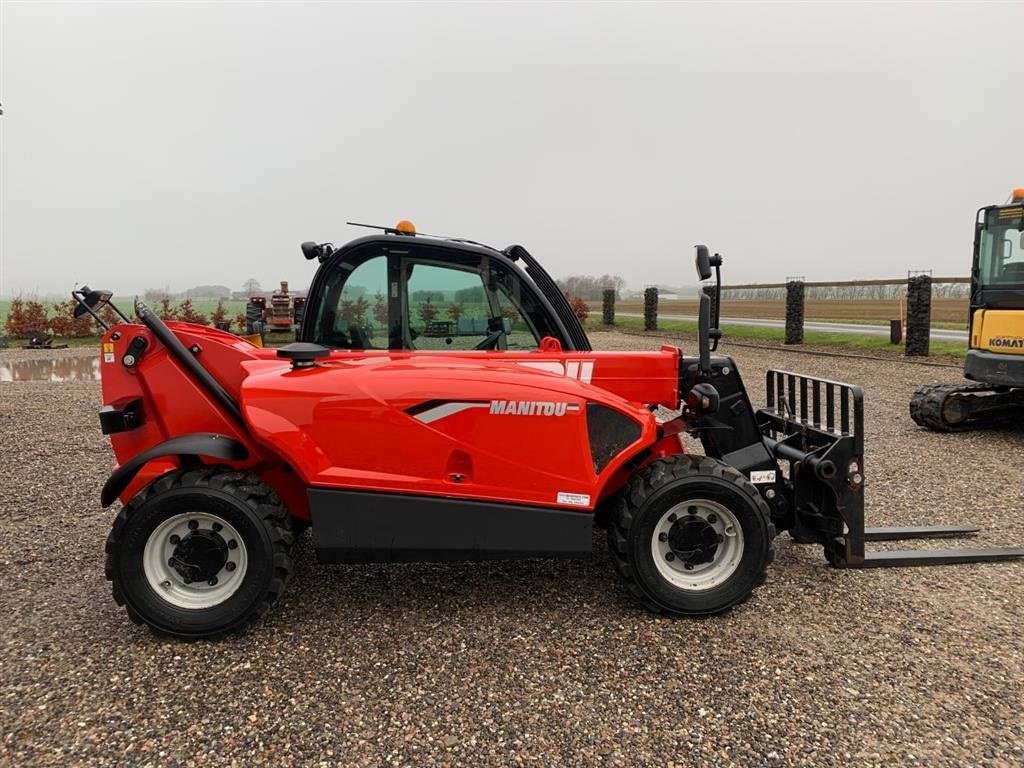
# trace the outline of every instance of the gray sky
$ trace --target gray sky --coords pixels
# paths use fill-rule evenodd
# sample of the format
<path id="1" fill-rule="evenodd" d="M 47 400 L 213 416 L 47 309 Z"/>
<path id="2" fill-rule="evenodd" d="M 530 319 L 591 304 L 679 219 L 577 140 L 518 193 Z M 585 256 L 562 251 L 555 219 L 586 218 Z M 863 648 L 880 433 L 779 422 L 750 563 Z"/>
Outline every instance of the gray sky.
<path id="1" fill-rule="evenodd" d="M 2 196 L 0 295 L 67 292 L 77 281 L 125 292 L 217 282 L 238 290 L 246 278 L 306 286 L 313 270 L 297 249 L 302 240 L 344 242 L 364 232 L 346 227 L 345 220 L 389 224 L 408 217 L 423 231 L 468 237 L 499 246 L 521 242 L 555 274 L 619 272 L 633 288 L 651 282 L 692 283 L 692 244 L 703 241 L 726 255 L 726 281 L 895 277 L 914 267 L 965 275 L 969 267 L 974 211 L 1024 185 L 1024 101 L 1020 78 L 1024 4 L 629 5 L 46 3 L 3 0 L 0 79 Z"/>

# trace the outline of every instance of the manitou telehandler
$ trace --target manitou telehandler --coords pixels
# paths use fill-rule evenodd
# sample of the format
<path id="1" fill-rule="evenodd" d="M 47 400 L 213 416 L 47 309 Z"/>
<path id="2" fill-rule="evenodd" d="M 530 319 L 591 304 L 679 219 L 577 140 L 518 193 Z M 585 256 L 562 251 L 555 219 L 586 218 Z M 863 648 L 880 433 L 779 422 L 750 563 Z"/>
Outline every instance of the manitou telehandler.
<path id="1" fill-rule="evenodd" d="M 910 402 L 910 415 L 917 424 L 936 431 L 952 432 L 1004 425 L 1024 425 L 1024 187 L 1013 190 L 1008 204 L 980 208 L 976 216 L 969 313 L 969 347 L 964 364 L 964 375 L 973 384 L 937 384 L 922 386 L 915 391 Z"/>
<path id="2" fill-rule="evenodd" d="M 290 578 L 296 533 L 310 525 L 318 559 L 326 563 L 588 556 L 596 510 L 606 518 L 611 559 L 632 596 L 651 611 L 673 615 L 717 614 L 743 601 L 764 580 L 777 530 L 787 530 L 798 542 L 818 543 L 836 567 L 937 564 L 1023 557 L 1024 549 L 865 552 L 865 541 L 970 533 L 971 527 L 874 529 L 864 527 L 863 397 L 858 387 L 779 371 L 767 372 L 768 407 L 754 411 L 734 360 L 713 353 L 719 337 L 709 295 L 700 294 L 699 353 L 690 357 L 670 345 L 656 352 L 595 352 L 564 295 L 534 258 L 520 245 L 498 250 L 469 241 L 421 236 L 406 222 L 338 248 L 306 242 L 303 253 L 320 264 L 311 286 L 300 341 L 275 350 L 256 347 L 224 331 L 162 319 L 136 300 L 134 321 L 105 327 L 101 353 L 103 400 L 100 422 L 120 462 L 100 493 L 103 506 L 122 501 L 107 542 L 107 576 L 130 617 L 168 635 L 209 638 L 245 628 L 270 608 Z M 720 258 L 697 246 L 697 275 L 720 286 Z M 99 314 L 109 291 L 76 290 L 77 313 Z M 699 436 L 706 456 L 686 454 L 682 434 Z M 655 416 L 659 405 L 680 413 L 666 421 Z"/>

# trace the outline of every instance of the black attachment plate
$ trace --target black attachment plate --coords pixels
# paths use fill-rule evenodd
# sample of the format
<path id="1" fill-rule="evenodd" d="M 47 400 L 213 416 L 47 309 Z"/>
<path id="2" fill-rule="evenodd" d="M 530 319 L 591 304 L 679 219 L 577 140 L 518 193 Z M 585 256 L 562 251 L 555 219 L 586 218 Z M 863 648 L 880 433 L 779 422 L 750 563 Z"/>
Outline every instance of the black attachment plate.
<path id="1" fill-rule="evenodd" d="M 791 532 L 797 541 L 822 543 L 830 561 L 858 562 L 864 554 L 864 494 L 863 391 L 856 386 L 779 370 L 769 370 L 766 375 L 767 407 L 757 411 L 756 416 L 765 444 L 777 460 L 790 462 L 794 517 Z"/>

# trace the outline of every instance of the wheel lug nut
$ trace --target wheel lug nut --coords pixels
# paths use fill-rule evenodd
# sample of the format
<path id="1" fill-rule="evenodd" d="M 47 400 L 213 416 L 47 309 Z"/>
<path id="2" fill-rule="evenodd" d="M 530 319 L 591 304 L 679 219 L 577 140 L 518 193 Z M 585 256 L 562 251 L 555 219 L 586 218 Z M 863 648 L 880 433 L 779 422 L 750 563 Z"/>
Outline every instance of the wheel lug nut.
<path id="1" fill-rule="evenodd" d="M 221 523 L 215 522 L 212 525 L 212 529 L 214 532 L 218 532 L 222 530 L 223 527 Z"/>
<path id="2" fill-rule="evenodd" d="M 676 558 L 675 557 L 674 553 L 670 552 L 665 554 L 665 560 L 670 562 L 674 560 Z"/>
<path id="3" fill-rule="evenodd" d="M 225 569 L 230 572 L 234 571 L 236 569 L 236 565 L 234 562 L 230 561 L 225 564 Z"/>
<path id="4" fill-rule="evenodd" d="M 190 520 L 188 523 L 188 528 L 191 530 L 197 530 L 199 525 L 197 520 Z"/>
<path id="5" fill-rule="evenodd" d="M 217 577 L 212 577 L 208 582 L 209 586 L 216 586 L 218 582 L 218 581 Z"/>
<path id="6" fill-rule="evenodd" d="M 660 542 L 666 542 L 668 539 L 668 535 L 663 532 L 659 534 L 658 538 Z"/>
<path id="7" fill-rule="evenodd" d="M 191 584 L 193 580 L 189 577 L 184 577 L 182 581 L 186 584 Z"/>
<path id="8" fill-rule="evenodd" d="M 180 538 L 177 534 L 172 534 L 169 538 L 169 541 L 171 545 L 176 545 L 180 542 Z"/>
<path id="9" fill-rule="evenodd" d="M 675 513 L 673 513 L 668 516 L 668 521 L 673 523 L 677 521 L 677 517 Z"/>
<path id="10" fill-rule="evenodd" d="M 688 563 L 684 563 L 684 568 L 687 570 L 692 570 L 694 566 L 692 564 Z"/>
<path id="11" fill-rule="evenodd" d="M 229 549 L 236 549 L 238 545 L 236 540 L 232 539 L 228 541 L 227 545 Z"/>
<path id="12" fill-rule="evenodd" d="M 171 557 L 168 561 L 168 566 L 169 566 L 173 567 L 175 563 L 174 559 L 172 558 Z"/>
<path id="13" fill-rule="evenodd" d="M 713 524 L 717 522 L 718 519 L 716 514 L 708 514 L 707 521 L 709 524 Z"/>

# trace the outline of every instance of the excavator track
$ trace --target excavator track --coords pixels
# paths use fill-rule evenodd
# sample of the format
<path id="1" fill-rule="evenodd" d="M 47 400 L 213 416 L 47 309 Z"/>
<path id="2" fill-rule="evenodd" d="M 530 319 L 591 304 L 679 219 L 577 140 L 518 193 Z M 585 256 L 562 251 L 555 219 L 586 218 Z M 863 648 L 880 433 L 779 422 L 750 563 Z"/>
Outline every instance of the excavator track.
<path id="1" fill-rule="evenodd" d="M 919 425 L 938 432 L 959 432 L 987 428 L 1005 424 L 1016 410 L 1014 392 L 1004 387 L 998 387 L 982 383 L 924 385 L 915 390 L 909 405 L 911 418 Z"/>

